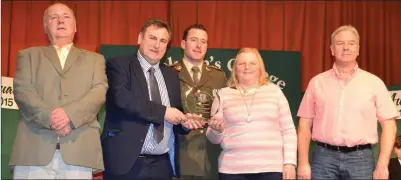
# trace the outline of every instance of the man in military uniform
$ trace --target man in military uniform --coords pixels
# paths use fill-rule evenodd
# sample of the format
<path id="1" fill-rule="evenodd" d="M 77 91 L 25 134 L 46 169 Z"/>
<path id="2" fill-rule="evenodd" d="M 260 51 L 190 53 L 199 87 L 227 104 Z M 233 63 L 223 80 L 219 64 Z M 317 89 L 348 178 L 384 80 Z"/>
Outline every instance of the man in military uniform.
<path id="1" fill-rule="evenodd" d="M 182 103 L 184 107 L 184 113 L 198 114 L 207 120 L 210 118 L 210 109 L 217 90 L 226 86 L 227 79 L 224 72 L 215 66 L 207 65 L 204 60 L 207 49 L 208 38 L 206 28 L 200 24 L 194 24 L 185 29 L 181 45 L 184 51 L 184 56 L 182 60 L 170 66 L 178 72 L 181 83 L 181 93 Z M 220 145 L 211 144 L 207 139 L 204 133 L 206 129 L 193 130 L 186 136 L 180 136 L 180 162 L 182 179 L 218 179 L 218 170 L 217 161 L 221 150 Z"/>

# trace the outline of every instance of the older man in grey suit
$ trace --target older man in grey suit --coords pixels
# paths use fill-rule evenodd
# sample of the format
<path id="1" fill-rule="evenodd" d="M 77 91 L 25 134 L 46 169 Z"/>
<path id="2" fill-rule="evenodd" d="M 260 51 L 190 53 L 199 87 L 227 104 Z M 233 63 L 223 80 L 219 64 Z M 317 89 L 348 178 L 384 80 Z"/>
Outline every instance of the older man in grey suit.
<path id="1" fill-rule="evenodd" d="M 46 9 L 43 20 L 45 31 L 49 37 L 50 45 L 46 47 L 34 47 L 22 50 L 18 53 L 16 74 L 14 78 L 14 88 L 15 99 L 21 114 L 16 137 L 11 156 L 10 166 L 14 167 L 14 179 L 92 179 L 92 170 L 104 170 L 100 140 L 100 126 L 97 120 L 97 114 L 105 100 L 105 95 L 108 88 L 107 79 L 105 72 L 105 60 L 102 55 L 77 48 L 73 44 L 74 35 L 76 31 L 76 21 L 72 10 L 64 4 L 56 3 Z"/>

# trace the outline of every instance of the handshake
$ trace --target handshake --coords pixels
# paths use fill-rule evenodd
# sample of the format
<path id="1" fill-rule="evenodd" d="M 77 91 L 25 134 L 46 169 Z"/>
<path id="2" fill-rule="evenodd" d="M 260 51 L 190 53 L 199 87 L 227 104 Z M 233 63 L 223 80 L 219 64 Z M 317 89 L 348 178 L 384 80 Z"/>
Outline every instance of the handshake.
<path id="1" fill-rule="evenodd" d="M 181 123 L 184 127 L 191 130 L 205 128 L 209 126 L 210 127 L 215 130 L 219 132 L 223 132 L 223 126 L 222 122 L 213 117 L 208 121 L 208 120 L 204 118 L 200 115 L 194 114 L 189 113 L 185 114 L 175 108 L 168 107 L 166 110 L 165 116 L 165 120 L 175 125 L 177 125 Z"/>

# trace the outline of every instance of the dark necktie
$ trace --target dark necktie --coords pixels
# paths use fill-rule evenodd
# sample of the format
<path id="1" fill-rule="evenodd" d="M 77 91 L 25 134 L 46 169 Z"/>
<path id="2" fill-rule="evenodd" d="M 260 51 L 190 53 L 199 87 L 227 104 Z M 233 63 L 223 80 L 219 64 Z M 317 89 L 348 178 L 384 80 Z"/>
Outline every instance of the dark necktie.
<path id="1" fill-rule="evenodd" d="M 151 97 L 152 101 L 158 104 L 162 104 L 161 99 L 160 93 L 158 85 L 156 78 L 154 74 L 155 72 L 155 70 L 152 66 L 149 70 L 149 80 Z M 160 125 L 156 125 L 154 124 L 155 129 L 153 132 L 154 137 L 157 142 L 160 143 L 163 138 L 164 124 L 164 120 Z"/>
<path id="2" fill-rule="evenodd" d="M 199 81 L 199 74 L 200 70 L 199 67 L 195 66 L 193 66 L 191 70 L 193 71 L 193 81 L 195 85 L 198 85 Z"/>

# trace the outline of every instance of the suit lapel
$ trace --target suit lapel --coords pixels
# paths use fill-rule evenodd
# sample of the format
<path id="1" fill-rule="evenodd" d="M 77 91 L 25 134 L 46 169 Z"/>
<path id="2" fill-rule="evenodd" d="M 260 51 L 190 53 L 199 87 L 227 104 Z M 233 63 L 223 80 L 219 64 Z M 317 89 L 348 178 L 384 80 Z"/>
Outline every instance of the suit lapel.
<path id="1" fill-rule="evenodd" d="M 81 51 L 79 49 L 72 45 L 70 51 L 67 56 L 65 64 L 62 73 L 63 71 L 63 74 L 67 72 L 69 69 L 79 57 L 81 53 Z"/>
<path id="2" fill-rule="evenodd" d="M 197 86 L 197 87 L 201 87 L 203 85 L 209 80 L 213 77 L 210 76 L 210 69 L 208 68 L 206 63 L 203 63 L 202 69 L 201 78 L 198 85 Z"/>
<path id="3" fill-rule="evenodd" d="M 54 46 L 52 45 L 50 45 L 44 48 L 44 53 L 47 58 L 53 65 L 59 74 L 60 75 L 62 74 L 62 70 L 59 58 L 57 54 L 57 52 Z"/>
<path id="4" fill-rule="evenodd" d="M 180 80 L 192 87 L 194 87 L 195 86 L 193 81 L 189 73 L 187 68 L 183 62 L 182 61 L 182 60 L 178 62 L 178 64 L 179 62 L 182 68 L 180 71 L 179 76 Z"/>
<path id="5" fill-rule="evenodd" d="M 136 55 L 135 55 L 132 60 L 130 64 L 131 67 L 130 68 L 134 73 L 138 81 L 143 93 L 147 95 L 148 99 L 149 98 L 149 94 L 147 86 L 146 78 L 143 72 L 142 68 Z"/>

